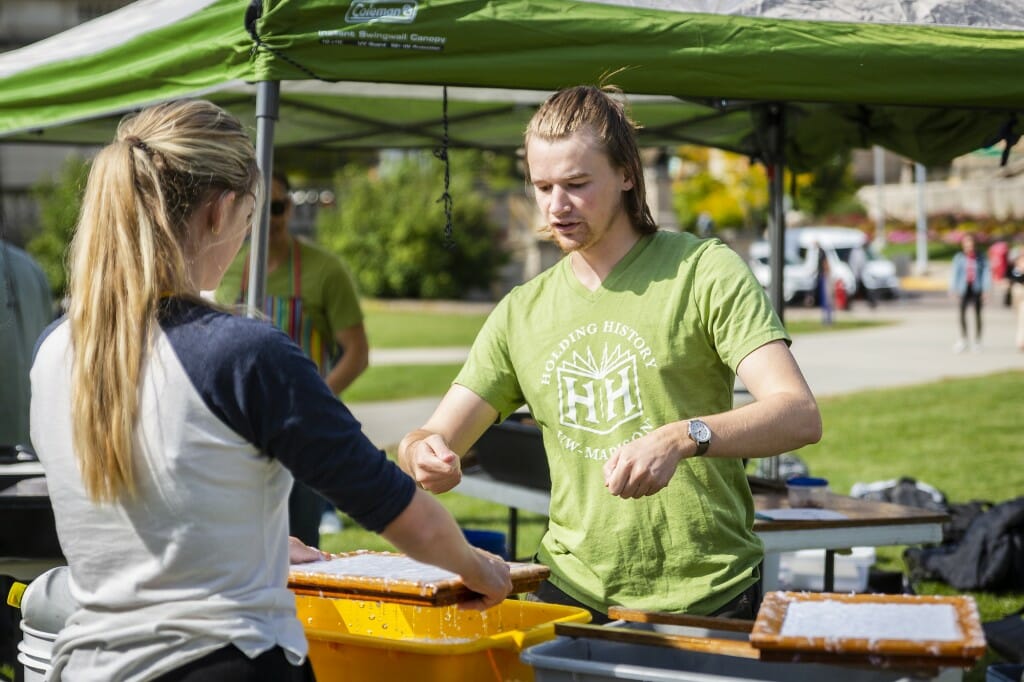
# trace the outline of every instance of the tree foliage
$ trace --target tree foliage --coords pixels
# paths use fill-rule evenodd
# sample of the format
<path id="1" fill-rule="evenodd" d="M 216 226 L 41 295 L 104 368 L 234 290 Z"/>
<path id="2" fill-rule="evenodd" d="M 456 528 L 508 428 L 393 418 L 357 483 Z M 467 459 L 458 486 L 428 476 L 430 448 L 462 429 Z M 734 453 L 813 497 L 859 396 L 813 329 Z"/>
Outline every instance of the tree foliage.
<path id="1" fill-rule="evenodd" d="M 87 161 L 77 156 L 69 156 L 55 177 L 38 183 L 31 191 L 39 206 L 39 233 L 26 244 L 26 249 L 38 262 L 46 275 L 54 294 L 58 299 L 63 298 L 67 285 L 67 274 L 66 265 L 68 248 L 79 217 L 89 166 Z"/>
<path id="2" fill-rule="evenodd" d="M 717 227 L 752 228 L 764 223 L 768 200 L 767 180 L 762 166 L 751 164 L 742 156 L 725 152 L 716 152 L 718 161 L 712 169 L 711 153 L 707 148 L 685 146 L 676 151 L 683 162 L 673 181 L 673 203 L 681 226 L 688 231 L 696 231 L 700 214 L 707 214 Z"/>
<path id="3" fill-rule="evenodd" d="M 857 207 L 856 196 L 857 185 L 854 180 L 850 163 L 851 156 L 848 150 L 837 154 L 817 167 L 812 173 L 798 175 L 796 205 L 810 215 L 817 217 Z"/>
<path id="4" fill-rule="evenodd" d="M 699 216 L 704 213 L 711 217 L 717 227 L 756 228 L 764 225 L 769 209 L 768 180 L 763 165 L 750 163 L 745 157 L 727 152 L 700 147 L 684 146 L 675 150 L 681 162 L 673 181 L 673 202 L 681 225 L 684 229 L 695 231 Z M 850 153 L 844 152 L 836 155 L 810 172 L 793 175 L 787 171 L 784 178 L 784 189 L 794 206 L 816 220 L 832 213 L 858 209 L 855 184 L 850 165 Z"/>
<path id="5" fill-rule="evenodd" d="M 452 151 L 452 171 L 449 194 L 453 197 L 452 230 L 453 246 L 445 245 L 445 211 L 439 199 L 444 190 L 443 163 L 427 155 L 411 156 L 381 171 L 350 163 L 336 178 L 337 209 L 320 211 L 318 226 L 319 240 L 346 260 L 365 295 L 382 297 L 461 298 L 473 290 L 488 290 L 499 268 L 508 259 L 499 246 L 499 230 L 490 218 L 486 188 L 511 184 L 513 160 L 480 152 Z M 68 248 L 78 219 L 89 165 L 82 157 L 68 157 L 58 174 L 33 188 L 33 195 L 40 206 L 39 231 L 26 245 L 27 251 L 41 264 L 56 297 L 64 297 L 67 285 L 66 261 Z"/>
<path id="6" fill-rule="evenodd" d="M 338 174 L 335 181 L 336 208 L 319 212 L 317 223 L 318 240 L 326 247 L 341 256 L 349 266 L 363 294 L 382 298 L 462 298 L 475 289 L 488 291 L 500 265 L 507 260 L 498 243 L 499 231 L 489 216 L 488 200 L 473 178 L 487 176 L 487 159 L 479 152 L 453 152 L 449 192 L 452 198 L 452 241 L 446 245 L 444 204 L 439 200 L 444 190 L 444 165 L 428 155 L 414 155 L 375 169 L 349 165 Z"/>

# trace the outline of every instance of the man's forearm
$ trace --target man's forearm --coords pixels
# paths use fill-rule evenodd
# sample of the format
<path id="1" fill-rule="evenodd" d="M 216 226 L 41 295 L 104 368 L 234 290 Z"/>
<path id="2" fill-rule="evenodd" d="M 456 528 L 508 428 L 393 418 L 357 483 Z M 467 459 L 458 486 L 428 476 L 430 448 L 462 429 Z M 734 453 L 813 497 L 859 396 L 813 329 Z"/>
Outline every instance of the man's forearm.
<path id="1" fill-rule="evenodd" d="M 796 449 L 818 441 L 821 436 L 821 420 L 815 400 L 805 395 L 778 394 L 720 414 L 701 417 L 712 429 L 713 439 L 707 455 L 717 457 L 756 458 L 771 456 Z M 687 438 L 684 421 L 678 429 L 679 438 Z"/>

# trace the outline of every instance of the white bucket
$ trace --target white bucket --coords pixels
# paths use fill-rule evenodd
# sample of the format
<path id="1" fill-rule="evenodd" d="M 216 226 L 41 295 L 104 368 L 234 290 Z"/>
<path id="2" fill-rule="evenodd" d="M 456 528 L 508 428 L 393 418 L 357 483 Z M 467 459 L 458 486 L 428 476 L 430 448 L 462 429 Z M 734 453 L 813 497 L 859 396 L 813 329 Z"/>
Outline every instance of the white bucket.
<path id="1" fill-rule="evenodd" d="M 67 617 L 75 609 L 75 603 L 68 592 L 68 567 L 62 566 L 45 572 L 30 583 L 22 596 L 20 607 L 22 614 L 20 625 L 22 637 L 18 645 L 17 661 L 24 667 L 24 682 L 42 682 L 52 669 L 52 658 L 54 643 Z"/>
<path id="2" fill-rule="evenodd" d="M 28 654 L 21 650 L 17 657 L 17 661 L 23 666 L 23 682 L 44 682 L 51 669 L 49 659 L 45 660 L 38 659 L 34 656 Z"/>
<path id="3" fill-rule="evenodd" d="M 56 638 L 56 633 L 47 633 L 26 625 L 23 619 L 20 624 L 23 633 L 22 638 L 17 647 L 18 651 L 17 660 L 23 667 L 23 682 L 43 682 L 51 670 L 53 644 Z"/>
<path id="4" fill-rule="evenodd" d="M 52 650 L 57 634 L 44 632 L 26 625 L 23 619 L 19 625 L 23 633 L 21 642 L 18 645 L 18 650 L 34 658 L 49 664 L 52 656 Z"/>
<path id="5" fill-rule="evenodd" d="M 45 633 L 56 633 L 61 630 L 68 616 L 76 610 L 77 606 L 69 590 L 69 574 L 67 566 L 59 566 L 45 572 L 29 583 L 21 599 L 22 623 Z"/>

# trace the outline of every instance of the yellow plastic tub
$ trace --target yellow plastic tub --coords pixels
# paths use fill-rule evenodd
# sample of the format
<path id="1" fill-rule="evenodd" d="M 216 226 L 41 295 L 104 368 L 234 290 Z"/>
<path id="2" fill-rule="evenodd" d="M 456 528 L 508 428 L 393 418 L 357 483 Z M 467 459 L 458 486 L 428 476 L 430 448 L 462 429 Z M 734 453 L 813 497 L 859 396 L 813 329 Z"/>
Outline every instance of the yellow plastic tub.
<path id="1" fill-rule="evenodd" d="M 554 638 L 554 622 L 588 622 L 591 616 L 586 610 L 569 606 L 537 603 L 510 599 L 484 612 L 459 610 L 455 607 L 425 607 L 384 602 L 297 596 L 297 615 L 304 627 L 310 648 L 310 659 L 318 682 L 346 682 L 391 680 L 533 682 L 533 668 L 519 660 L 519 654 L 525 648 Z"/>

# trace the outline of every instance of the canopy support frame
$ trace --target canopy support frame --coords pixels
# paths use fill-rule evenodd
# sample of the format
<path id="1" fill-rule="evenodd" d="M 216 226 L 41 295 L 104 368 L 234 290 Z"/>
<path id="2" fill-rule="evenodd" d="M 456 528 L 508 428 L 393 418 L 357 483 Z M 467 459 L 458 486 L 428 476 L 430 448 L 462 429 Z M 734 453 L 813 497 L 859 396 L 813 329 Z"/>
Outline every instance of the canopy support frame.
<path id="1" fill-rule="evenodd" d="M 256 145 L 257 163 L 261 173 L 263 188 L 262 206 L 259 211 L 260 220 L 254 228 L 250 239 L 249 270 L 250 274 L 246 310 L 248 317 L 256 317 L 257 311 L 266 312 L 263 308 L 265 300 L 271 193 L 273 170 L 273 157 L 275 124 L 279 117 L 280 93 L 280 81 L 262 81 L 257 84 L 256 111 Z"/>

